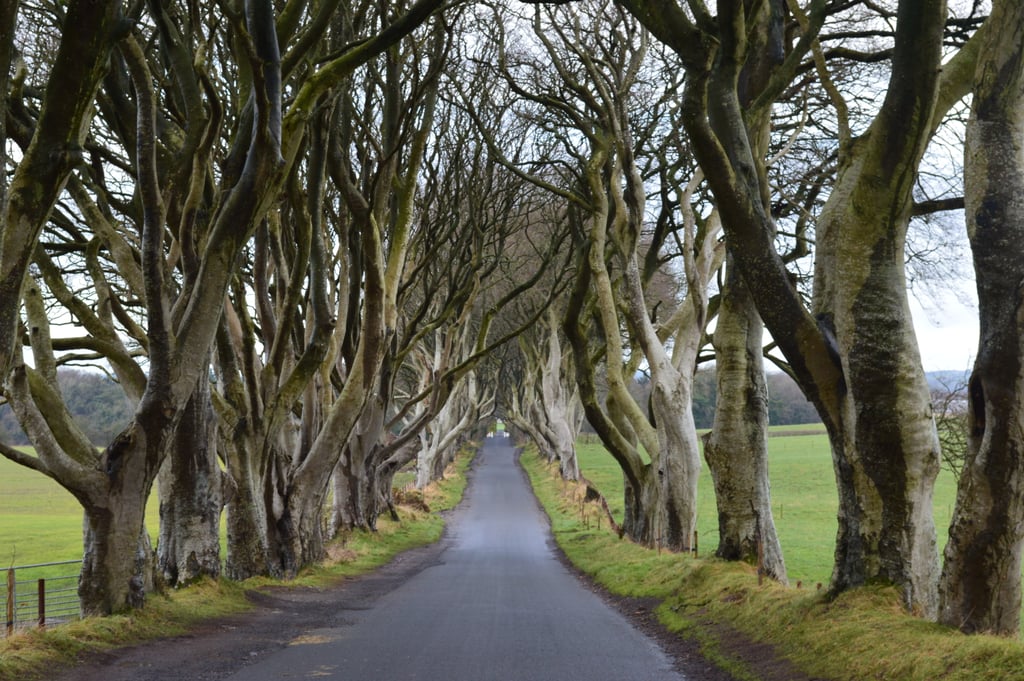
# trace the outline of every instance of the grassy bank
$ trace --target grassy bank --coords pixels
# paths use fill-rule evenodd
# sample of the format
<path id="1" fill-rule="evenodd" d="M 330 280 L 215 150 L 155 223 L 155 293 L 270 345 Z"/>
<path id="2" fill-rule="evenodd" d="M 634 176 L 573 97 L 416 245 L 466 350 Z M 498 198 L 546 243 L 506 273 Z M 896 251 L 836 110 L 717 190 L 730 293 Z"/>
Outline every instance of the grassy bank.
<path id="1" fill-rule="evenodd" d="M 778 654 L 810 676 L 837 681 L 872 679 L 931 681 L 1020 680 L 1024 675 L 1024 646 L 1019 641 L 985 636 L 967 636 L 904 614 L 892 589 L 865 588 L 828 603 L 813 586 L 800 589 L 768 583 L 759 585 L 752 566 L 649 550 L 618 538 L 599 517 L 597 504 L 582 504 L 582 487 L 560 481 L 555 469 L 528 450 L 521 459 L 550 518 L 557 543 L 574 563 L 616 594 L 660 598 L 659 617 L 671 629 L 699 641 L 705 654 L 744 680 L 762 679 L 753 663 L 743 657 L 735 643 L 740 637 L 770 644 Z M 600 477 L 622 480 L 616 469 L 597 472 L 583 461 L 584 472 L 600 487 Z M 714 539 L 701 542 L 706 551 L 714 551 Z M 793 484 L 816 484 L 813 476 Z M 783 513 L 799 517 L 797 507 Z M 622 502 L 609 496 L 609 504 Z M 706 518 L 715 514 L 701 511 Z"/>
<path id="2" fill-rule="evenodd" d="M 789 577 L 794 584 L 799 581 L 806 585 L 827 584 L 831 573 L 834 543 L 837 530 L 836 511 L 838 500 L 827 437 L 822 426 L 773 426 L 769 443 L 773 517 L 783 548 Z M 622 473 L 617 464 L 595 438 L 583 438 L 577 448 L 581 471 L 606 497 L 613 514 L 620 521 L 622 517 Z M 704 464 L 699 482 L 698 515 L 697 528 L 702 549 L 713 552 L 718 540 L 717 513 L 710 473 Z M 941 550 L 955 501 L 956 489 L 954 476 L 944 469 L 936 482 L 934 498 L 934 514 Z"/>
<path id="3" fill-rule="evenodd" d="M 284 582 L 261 578 L 240 582 L 208 580 L 188 587 L 149 596 L 144 609 L 127 615 L 88 619 L 44 630 L 27 630 L 0 641 L 0 681 L 22 681 L 46 677 L 47 670 L 73 663 L 79 656 L 95 651 L 106 650 L 155 638 L 182 634 L 197 624 L 211 618 L 245 611 L 251 607 L 245 592 L 268 586 L 324 587 L 370 571 L 386 563 L 403 551 L 437 541 L 443 532 L 444 522 L 439 513 L 454 507 L 462 497 L 466 484 L 466 473 L 474 454 L 468 450 L 450 467 L 444 480 L 434 484 L 424 491 L 423 499 L 431 511 L 423 511 L 420 504 L 399 505 L 400 522 L 394 522 L 384 516 L 379 520 L 377 533 L 354 532 L 329 546 L 329 559 L 320 565 L 306 569 L 295 580 Z M 56 527 L 64 528 L 67 509 L 58 504 Z M 46 528 L 45 514 L 31 513 L 41 517 L 22 527 Z M 77 550 L 80 554 L 80 514 L 78 510 Z M 62 537 L 54 546 L 74 545 Z M 5 531 L 10 532 L 10 517 L 4 516 Z"/>

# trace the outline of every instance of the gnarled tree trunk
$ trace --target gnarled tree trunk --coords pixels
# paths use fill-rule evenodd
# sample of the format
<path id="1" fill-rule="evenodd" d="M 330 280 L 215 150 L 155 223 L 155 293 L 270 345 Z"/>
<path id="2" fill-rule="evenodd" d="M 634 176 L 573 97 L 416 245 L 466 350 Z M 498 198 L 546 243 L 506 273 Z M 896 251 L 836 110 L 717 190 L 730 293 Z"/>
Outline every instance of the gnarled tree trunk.
<path id="1" fill-rule="evenodd" d="M 1024 543 L 1024 379 L 1024 293 L 1020 287 L 1024 255 L 1024 10 L 1019 1 L 995 1 L 975 78 L 974 97 L 965 143 L 965 203 L 979 298 L 980 342 L 968 392 L 968 451 L 961 476 L 940 585 L 940 621 L 968 632 L 988 632 L 1005 635 L 1016 634 L 1020 628 L 1022 547 Z"/>
<path id="2" fill-rule="evenodd" d="M 157 568 L 165 583 L 172 586 L 182 585 L 203 576 L 216 578 L 221 572 L 219 529 L 222 504 L 221 473 L 217 458 L 216 422 L 211 411 L 209 378 L 204 374 L 200 378 L 196 389 L 185 408 L 169 442 L 169 451 L 157 479 L 160 499 L 160 528 L 157 557 Z"/>
<path id="3" fill-rule="evenodd" d="M 746 122 L 760 120 L 813 40 L 825 14 L 825 3 L 815 5 L 800 41 L 787 56 L 782 40 L 783 2 L 720 2 L 715 26 L 694 24 L 675 2 L 660 5 L 622 0 L 656 35 L 675 49 L 688 73 L 682 117 L 695 154 L 716 197 L 730 250 L 754 297 L 758 309 L 808 398 L 816 405 L 829 433 L 840 496 L 839 529 L 831 590 L 833 594 L 868 583 L 892 583 L 900 589 L 908 609 L 933 616 L 937 605 L 936 543 L 931 514 L 932 488 L 938 469 L 938 443 L 908 307 L 903 264 L 915 172 L 931 134 L 939 84 L 945 4 L 942 0 L 900 0 L 890 85 L 877 117 L 857 140 L 841 125 L 839 174 L 817 226 L 817 255 L 813 315 L 805 307 L 775 246 L 775 226 L 767 204 L 767 181 L 763 159 L 755 153 L 757 130 L 752 134 Z M 761 46 L 786 59 L 762 88 L 741 96 L 741 75 L 749 61 L 762 59 L 750 46 Z"/>
<path id="4" fill-rule="evenodd" d="M 787 581 L 785 565 L 772 514 L 768 465 L 767 431 L 768 425 L 768 399 L 762 355 L 763 325 L 747 289 L 734 267 L 729 266 L 714 334 L 716 358 L 717 400 L 713 429 L 704 439 L 704 452 L 714 483 L 718 515 L 719 543 L 715 555 L 726 560 L 743 561 L 759 565 L 765 575 L 783 583 Z"/>

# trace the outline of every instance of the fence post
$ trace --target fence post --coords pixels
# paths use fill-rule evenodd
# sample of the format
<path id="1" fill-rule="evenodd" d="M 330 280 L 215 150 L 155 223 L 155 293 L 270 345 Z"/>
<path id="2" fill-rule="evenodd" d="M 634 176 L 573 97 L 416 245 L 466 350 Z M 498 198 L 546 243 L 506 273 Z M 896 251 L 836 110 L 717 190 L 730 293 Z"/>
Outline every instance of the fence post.
<path id="1" fill-rule="evenodd" d="M 8 638 L 13 634 L 15 610 L 15 571 L 13 567 L 8 569 L 7 574 L 6 628 Z"/>
<path id="2" fill-rule="evenodd" d="M 38 627 L 44 631 L 46 627 L 46 615 L 45 596 L 46 596 L 45 581 L 43 577 L 38 580 Z"/>

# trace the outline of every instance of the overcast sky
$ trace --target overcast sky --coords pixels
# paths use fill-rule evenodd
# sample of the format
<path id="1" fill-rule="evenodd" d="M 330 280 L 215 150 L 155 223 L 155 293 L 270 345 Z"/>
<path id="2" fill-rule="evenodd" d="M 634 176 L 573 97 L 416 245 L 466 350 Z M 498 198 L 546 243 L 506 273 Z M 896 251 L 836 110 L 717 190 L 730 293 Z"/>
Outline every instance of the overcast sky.
<path id="1" fill-rule="evenodd" d="M 957 300 L 952 295 L 939 306 L 930 304 L 926 309 L 911 295 L 911 304 L 924 370 L 929 371 L 950 370 L 961 371 L 970 369 L 976 354 L 978 337 L 977 305 L 969 306 Z M 969 290 L 965 288 L 963 292 L 974 300 L 973 282 L 969 284 Z"/>

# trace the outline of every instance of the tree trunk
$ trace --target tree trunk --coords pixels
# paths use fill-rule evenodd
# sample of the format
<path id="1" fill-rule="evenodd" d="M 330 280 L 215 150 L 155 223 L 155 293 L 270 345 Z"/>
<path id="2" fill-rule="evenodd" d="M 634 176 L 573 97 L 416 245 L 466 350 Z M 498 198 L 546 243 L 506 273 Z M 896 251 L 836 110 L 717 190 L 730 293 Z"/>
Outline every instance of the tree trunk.
<path id="1" fill-rule="evenodd" d="M 1024 366 L 1024 316 L 1022 312 L 1021 265 L 1024 261 L 1024 98 L 1024 7 L 1012 0 L 995 3 L 976 76 L 972 108 L 965 144 L 965 204 L 979 297 L 980 345 L 969 384 L 968 450 L 960 481 L 940 585 L 940 621 L 969 633 L 978 632 L 1012 635 L 1019 632 L 1021 600 L 1021 561 L 1024 542 Z"/>
<path id="2" fill-rule="evenodd" d="M 294 485 L 288 490 L 283 514 L 276 520 L 276 526 L 279 536 L 279 546 L 277 550 L 285 578 L 295 578 L 301 568 L 322 561 L 326 554 L 326 527 L 324 513 L 324 501 L 326 493 L 326 486 L 319 490 L 305 488 Z"/>
<path id="3" fill-rule="evenodd" d="M 696 365 L 706 319 L 706 288 L 708 279 L 714 270 L 714 248 L 708 243 L 701 243 L 701 257 L 687 264 L 688 294 L 684 305 L 684 320 L 675 331 L 671 358 L 650 321 L 645 302 L 636 253 L 625 257 L 624 294 L 628 304 L 629 321 L 650 367 L 652 387 L 650 405 L 658 443 L 657 449 L 649 453 L 659 488 L 658 500 L 662 510 L 649 512 L 658 521 L 654 528 L 654 543 L 671 550 L 691 550 L 697 517 L 697 490 L 700 471 L 700 452 L 692 408 L 693 369 Z"/>
<path id="4" fill-rule="evenodd" d="M 715 555 L 726 560 L 743 561 L 758 565 L 764 575 L 783 583 L 787 581 L 782 551 L 775 529 L 771 508 L 767 442 L 768 402 L 762 355 L 763 325 L 747 289 L 734 267 L 730 263 L 714 334 L 716 357 L 717 401 L 713 429 L 705 438 L 704 454 L 713 478 L 718 512 L 719 542 Z"/>
<path id="5" fill-rule="evenodd" d="M 657 496 L 662 510 L 652 512 L 659 521 L 655 526 L 655 543 L 664 548 L 676 551 L 691 551 L 697 516 L 697 490 L 700 467 L 699 446 L 692 414 L 691 382 L 680 376 L 674 385 L 664 380 L 655 379 L 651 399 L 661 450 L 651 459 L 659 490 Z"/>
<path id="6" fill-rule="evenodd" d="M 937 606 L 938 561 L 932 509 L 933 486 L 940 467 L 940 448 L 931 409 L 929 389 L 922 368 L 907 297 L 904 269 L 904 240 L 909 220 L 912 173 L 896 188 L 892 177 L 896 167 L 916 168 L 918 155 L 895 164 L 884 145 L 872 144 L 841 173 L 819 222 L 814 304 L 818 325 L 839 361 L 845 381 L 830 389 L 838 407 L 823 418 L 830 426 L 830 439 L 839 491 L 838 533 L 831 589 L 833 594 L 870 583 L 888 583 L 900 586 L 906 607 L 926 617 L 934 617 Z M 882 185 L 889 200 L 880 199 Z"/>
<path id="7" fill-rule="evenodd" d="M 576 438 L 579 431 L 575 414 L 578 401 L 574 387 L 570 381 L 573 374 L 571 353 L 563 352 L 556 310 L 552 306 L 546 315 L 548 337 L 546 359 L 541 365 L 541 381 L 542 407 L 545 417 L 545 431 L 558 459 L 561 477 L 566 480 L 574 481 L 579 479 L 579 470 L 575 448 Z"/>
<path id="8" fill-rule="evenodd" d="M 691 509 L 686 496 L 688 489 L 681 492 L 673 486 L 672 471 L 665 475 L 663 470 L 647 464 L 639 477 L 639 487 L 634 487 L 626 479 L 624 493 L 624 515 L 622 530 L 625 536 L 644 546 L 674 551 L 692 551 L 695 525 L 695 509 Z M 680 480 L 677 474 L 675 482 Z"/>
<path id="9" fill-rule="evenodd" d="M 85 509 L 84 536 L 84 551 L 78 589 L 82 616 L 102 616 L 143 607 L 146 595 L 154 590 L 154 559 L 150 540 L 144 526 L 146 498 L 135 490 L 130 490 L 128 495 L 109 494 L 106 507 L 87 505 Z"/>
<path id="10" fill-rule="evenodd" d="M 342 530 L 361 529 L 374 529 L 372 494 L 374 483 L 371 477 L 374 473 L 372 463 L 373 451 L 383 428 L 383 409 L 378 399 L 370 399 L 367 403 L 355 431 L 350 438 L 343 455 L 333 470 L 333 501 L 331 527 L 332 533 Z"/>
<path id="11" fill-rule="evenodd" d="M 168 411 L 159 399 L 147 393 L 132 424 L 107 447 L 99 462 L 105 473 L 106 488 L 83 503 L 85 510 L 84 551 L 79 590 L 82 612 L 86 615 L 105 615 L 141 607 L 148 592 L 152 591 L 154 560 L 144 525 L 146 502 L 157 474 L 162 450 L 167 437 L 166 431 L 174 424 L 166 419 Z"/>
<path id="12" fill-rule="evenodd" d="M 263 479 L 257 472 L 252 470 L 248 456 L 242 455 L 233 458 L 239 465 L 232 466 L 230 471 L 231 489 L 226 495 L 226 517 L 227 555 L 225 565 L 225 576 L 238 581 L 261 575 L 280 577 L 280 572 L 270 560 L 268 540 L 268 519 L 264 497 Z"/>
<path id="13" fill-rule="evenodd" d="M 187 404 L 170 440 L 170 449 L 158 477 L 160 501 L 160 528 L 157 562 L 159 573 L 169 586 L 183 585 L 203 576 L 218 577 L 221 569 L 220 558 L 219 523 L 222 504 L 221 474 L 216 455 L 216 422 L 212 413 L 209 379 L 204 375 L 199 380 L 196 390 Z"/>

